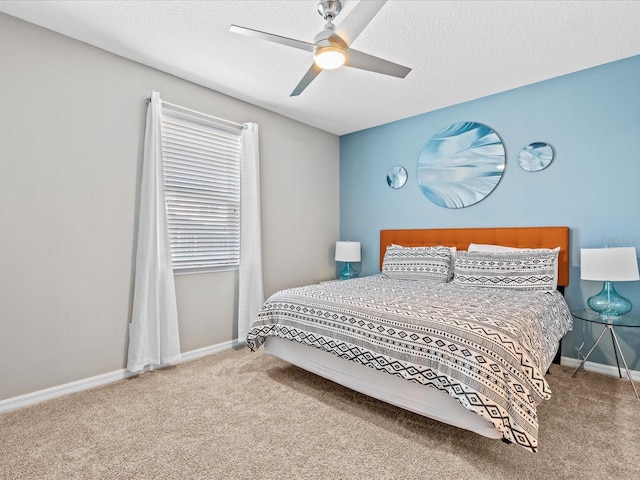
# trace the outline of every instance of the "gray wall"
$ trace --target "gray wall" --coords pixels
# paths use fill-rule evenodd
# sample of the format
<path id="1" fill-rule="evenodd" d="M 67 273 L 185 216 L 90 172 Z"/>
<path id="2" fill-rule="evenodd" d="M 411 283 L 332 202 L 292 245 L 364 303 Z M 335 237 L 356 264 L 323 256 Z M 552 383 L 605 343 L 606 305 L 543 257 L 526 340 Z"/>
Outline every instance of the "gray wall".
<path id="1" fill-rule="evenodd" d="M 0 321 L 0 400 L 123 368 L 126 364 L 127 326 L 130 320 L 136 222 L 146 104 L 145 99 L 156 89 L 164 100 L 237 122 L 258 122 L 260 131 L 264 279 L 266 296 L 281 288 L 315 282 L 336 275 L 331 250 L 339 235 L 339 141 L 338 137 L 0 13 Z M 234 340 L 236 326 L 237 271 L 206 274 L 181 275 L 176 278 L 182 351 L 188 351 Z"/>

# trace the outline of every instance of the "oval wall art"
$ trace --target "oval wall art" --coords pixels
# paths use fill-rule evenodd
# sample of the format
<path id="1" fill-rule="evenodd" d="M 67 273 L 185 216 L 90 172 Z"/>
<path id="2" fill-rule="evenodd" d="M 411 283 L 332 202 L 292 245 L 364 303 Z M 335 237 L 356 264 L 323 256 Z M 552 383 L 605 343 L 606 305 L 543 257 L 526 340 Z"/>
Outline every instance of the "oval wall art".
<path id="1" fill-rule="evenodd" d="M 473 122 L 461 122 L 450 125 L 433 136 L 424 147 L 419 158 L 417 168 L 418 183 L 424 195 L 435 204 L 447 208 L 463 208 L 479 202 L 493 191 L 501 179 L 505 166 L 505 148 L 499 136 L 490 128 L 482 124 Z"/>
<path id="2" fill-rule="evenodd" d="M 553 148 L 549 144 L 542 142 L 534 142 L 523 148 L 519 153 L 518 162 L 522 169 L 529 172 L 534 172 L 542 170 L 548 166 L 552 162 L 554 154 Z"/>

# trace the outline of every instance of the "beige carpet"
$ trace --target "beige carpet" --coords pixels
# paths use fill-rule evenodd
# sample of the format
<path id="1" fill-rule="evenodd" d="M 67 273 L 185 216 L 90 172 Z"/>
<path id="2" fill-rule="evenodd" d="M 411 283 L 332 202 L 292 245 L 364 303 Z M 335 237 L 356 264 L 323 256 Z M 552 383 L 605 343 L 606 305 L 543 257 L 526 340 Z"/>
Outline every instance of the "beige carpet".
<path id="1" fill-rule="evenodd" d="M 548 378 L 555 395 L 540 407 L 540 450 L 537 454 L 430 420 L 345 389 L 261 352 L 228 351 L 174 367 L 54 400 L 32 407 L 0 415 L 0 479 L 466 479 L 640 479 L 640 402 L 634 398 L 629 382 L 588 372 L 572 379 L 568 368 L 554 366 Z"/>

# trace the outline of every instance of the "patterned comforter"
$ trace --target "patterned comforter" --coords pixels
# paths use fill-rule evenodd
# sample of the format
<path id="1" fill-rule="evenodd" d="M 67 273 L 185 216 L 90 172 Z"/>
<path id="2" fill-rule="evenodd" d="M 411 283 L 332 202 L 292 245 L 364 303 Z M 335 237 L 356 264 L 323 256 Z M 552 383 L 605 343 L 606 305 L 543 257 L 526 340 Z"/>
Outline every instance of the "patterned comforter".
<path id="1" fill-rule="evenodd" d="M 257 350 L 268 336 L 280 337 L 318 348 L 344 358 L 408 380 L 445 391 L 469 410 L 491 422 L 504 438 L 535 452 L 537 447 L 538 422 L 536 407 L 542 401 L 550 398 L 551 391 L 544 377 L 556 351 L 558 342 L 571 327 L 572 318 L 563 296 L 558 292 L 528 292 L 465 286 L 427 281 L 399 280 L 374 276 L 339 282 L 331 282 L 280 291 L 269 298 L 259 313 L 247 337 L 250 350 Z"/>

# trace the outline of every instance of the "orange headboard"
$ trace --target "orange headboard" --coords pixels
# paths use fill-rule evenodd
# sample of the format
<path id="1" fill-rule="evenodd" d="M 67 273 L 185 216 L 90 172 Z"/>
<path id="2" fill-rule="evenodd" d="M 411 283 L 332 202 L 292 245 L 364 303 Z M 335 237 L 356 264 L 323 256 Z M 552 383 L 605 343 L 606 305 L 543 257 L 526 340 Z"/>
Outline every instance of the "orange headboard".
<path id="1" fill-rule="evenodd" d="M 519 227 L 423 229 L 386 230 L 380 230 L 380 269 L 382 269 L 382 262 L 388 245 L 395 244 L 405 246 L 444 246 L 455 247 L 460 250 L 467 250 L 470 243 L 493 244 L 521 248 L 561 248 L 558 259 L 558 286 L 565 286 L 569 285 L 569 227 Z"/>

